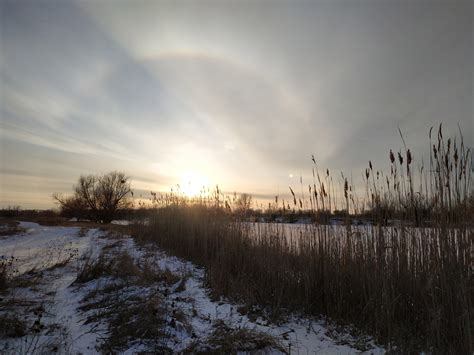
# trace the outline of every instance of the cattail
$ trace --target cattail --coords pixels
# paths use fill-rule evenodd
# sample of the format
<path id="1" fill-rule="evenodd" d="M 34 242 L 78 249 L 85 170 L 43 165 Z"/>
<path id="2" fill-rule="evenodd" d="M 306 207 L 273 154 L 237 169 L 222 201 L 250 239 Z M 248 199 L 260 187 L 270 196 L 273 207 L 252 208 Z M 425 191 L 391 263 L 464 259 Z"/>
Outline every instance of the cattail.
<path id="1" fill-rule="evenodd" d="M 291 193 L 293 197 L 294 205 L 297 205 L 297 202 L 295 194 L 291 187 L 289 187 Z"/>
<path id="2" fill-rule="evenodd" d="M 395 157 L 391 149 L 390 150 L 390 160 L 392 164 L 394 163 L 395 159 Z"/>
<path id="3" fill-rule="evenodd" d="M 369 174 L 369 169 L 366 169 L 366 177 L 367 181 L 369 178 L 370 172 Z"/>
<path id="4" fill-rule="evenodd" d="M 454 152 L 454 157 L 455 165 L 457 166 L 458 159 L 459 159 L 457 147 Z"/>
<path id="5" fill-rule="evenodd" d="M 398 157 L 400 165 L 404 164 L 403 163 L 403 158 L 400 152 L 398 152 Z"/>
<path id="6" fill-rule="evenodd" d="M 433 148 L 434 158 L 437 159 L 437 150 L 435 145 L 433 143 Z"/>
<path id="7" fill-rule="evenodd" d="M 369 167 L 371 171 L 373 167 L 372 168 L 372 164 L 370 160 L 369 161 Z"/>
<path id="8" fill-rule="evenodd" d="M 409 166 L 410 165 L 412 161 L 412 157 L 410 149 L 408 149 L 407 152 L 407 166 Z"/>
<path id="9" fill-rule="evenodd" d="M 347 200 L 348 194 L 348 183 L 347 179 L 345 179 L 344 186 L 344 195 Z"/>

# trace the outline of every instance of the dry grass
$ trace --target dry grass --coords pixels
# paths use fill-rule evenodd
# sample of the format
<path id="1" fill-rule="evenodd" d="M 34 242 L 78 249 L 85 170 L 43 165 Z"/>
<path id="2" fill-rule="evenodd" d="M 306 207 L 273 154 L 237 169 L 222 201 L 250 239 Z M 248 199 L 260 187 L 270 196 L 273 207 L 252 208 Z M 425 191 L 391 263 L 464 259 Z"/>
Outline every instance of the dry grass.
<path id="1" fill-rule="evenodd" d="M 14 265 L 15 259 L 13 256 L 8 258 L 4 256 L 0 256 L 0 292 L 6 290 L 8 287 L 15 272 Z"/>
<path id="2" fill-rule="evenodd" d="M 309 225 L 291 233 L 279 225 L 242 223 L 236 222 L 218 191 L 201 201 L 191 201 L 174 196 L 166 196 L 150 218 L 148 225 L 136 225 L 133 234 L 138 241 L 153 242 L 174 254 L 205 266 L 207 282 L 215 294 L 228 296 L 251 307 L 257 304 L 274 318 L 288 311 L 297 311 L 313 315 L 324 315 L 341 324 L 352 324 L 374 336 L 380 342 L 389 347 L 395 344 L 405 352 L 424 350 L 445 353 L 471 353 L 474 348 L 472 259 L 474 254 L 473 205 L 474 197 L 471 181 L 470 151 L 465 148 L 461 138 L 456 145 L 443 138 L 439 129 L 437 143 L 430 164 L 433 168 L 427 176 L 422 168 L 419 177 L 415 176 L 412 153 L 407 149 L 391 162 L 391 173 L 375 171 L 371 162 L 366 172 L 366 197 L 357 198 L 355 187 L 344 178 L 342 204 L 353 213 L 369 216 L 376 224 L 358 227 L 348 225 L 335 228 L 323 224 Z M 321 177 L 314 160 L 314 182 L 305 200 L 293 192 L 294 206 L 310 206 L 317 220 L 324 220 L 329 216 L 325 211 L 342 207 L 334 194 L 334 183 L 329 171 Z M 399 227 L 383 227 L 390 218 L 400 219 Z M 291 208 L 284 203 L 286 212 Z"/>
<path id="3" fill-rule="evenodd" d="M 26 324 L 15 315 L 10 315 L 2 314 L 0 317 L 0 338 L 15 338 L 25 336 L 27 328 Z"/>
<path id="4" fill-rule="evenodd" d="M 169 315 L 174 314 L 170 319 L 175 323 L 179 315 L 183 319 L 183 314 L 176 314 L 167 308 L 163 300 L 163 294 L 150 285 L 171 286 L 179 283 L 180 277 L 167 270 L 160 270 L 147 259 L 135 260 L 125 251 L 119 251 L 120 244 L 114 244 L 114 247 L 106 248 L 96 260 L 88 259 L 78 274 L 76 283 L 84 283 L 104 277 L 108 280 L 105 287 L 95 289 L 89 292 L 82 302 L 81 311 L 87 314 L 87 323 L 99 323 L 106 320 L 107 326 L 107 337 L 101 345 L 100 350 L 105 353 L 113 353 L 122 351 L 138 342 L 154 352 L 167 353 L 171 352 L 166 346 L 168 334 L 167 330 L 169 326 Z"/>
<path id="5" fill-rule="evenodd" d="M 99 305 L 93 305 L 97 308 L 106 309 L 113 308 L 112 312 L 99 312 L 95 319 L 106 319 L 108 324 L 108 335 L 107 339 L 101 346 L 101 351 L 105 353 L 111 353 L 126 349 L 135 341 L 139 341 L 145 343 L 155 351 L 166 351 L 167 349 L 161 344 L 166 335 L 164 328 L 166 324 L 165 318 L 166 310 L 161 302 L 161 298 L 159 294 L 145 296 L 138 296 L 128 297 L 120 299 L 113 297 L 108 298 L 106 302 Z"/>
<path id="6" fill-rule="evenodd" d="M 102 254 L 96 259 L 88 258 L 82 266 L 74 283 L 85 283 L 99 278 L 105 276 L 110 276 L 126 280 L 133 277 L 139 276 L 140 272 L 133 259 L 128 253 L 124 252 L 112 256 L 107 253 Z"/>
<path id="7" fill-rule="evenodd" d="M 170 210 L 160 210 L 148 226 L 136 231 L 137 237 L 152 240 L 171 252 L 205 266 L 207 282 L 216 294 L 228 296 L 251 305 L 258 304 L 269 311 L 271 316 L 277 317 L 286 310 L 302 311 L 314 315 L 324 314 L 340 322 L 354 324 L 374 335 L 385 344 L 398 343 L 410 350 L 431 349 L 444 349 L 449 352 L 472 349 L 472 253 L 473 231 L 468 228 L 451 229 L 435 228 L 431 229 L 368 227 L 334 229 L 324 225 L 307 226 L 302 233 L 288 238 L 284 230 L 260 225 L 257 231 L 250 231 L 248 226 L 215 218 L 212 212 L 202 211 L 198 219 L 189 218 L 197 212 L 186 211 L 191 207 Z"/>
<path id="8" fill-rule="evenodd" d="M 23 228 L 19 227 L 19 222 L 15 221 L 8 220 L 4 220 L 0 222 L 0 237 L 3 236 L 10 236 L 24 232 Z"/>
<path id="9" fill-rule="evenodd" d="M 129 283 L 140 285 L 150 285 L 156 283 L 164 283 L 170 285 L 177 283 L 181 278 L 177 275 L 172 273 L 168 270 L 160 270 L 151 264 L 150 259 L 144 258 L 138 262 L 125 251 L 117 252 L 115 248 L 121 243 L 115 243 L 108 247 L 104 247 L 102 254 L 98 258 L 94 259 L 89 256 L 82 265 L 74 282 L 76 284 L 81 284 L 107 276 Z"/>
<path id="10" fill-rule="evenodd" d="M 248 353 L 270 353 L 274 352 L 289 353 L 284 347 L 275 340 L 275 338 L 267 334 L 251 329 L 241 328 L 237 329 L 229 326 L 222 320 L 216 320 L 213 325 L 213 330 L 210 336 L 204 340 L 197 340 L 186 349 L 183 353 L 204 354 L 235 354 L 243 352 Z"/>

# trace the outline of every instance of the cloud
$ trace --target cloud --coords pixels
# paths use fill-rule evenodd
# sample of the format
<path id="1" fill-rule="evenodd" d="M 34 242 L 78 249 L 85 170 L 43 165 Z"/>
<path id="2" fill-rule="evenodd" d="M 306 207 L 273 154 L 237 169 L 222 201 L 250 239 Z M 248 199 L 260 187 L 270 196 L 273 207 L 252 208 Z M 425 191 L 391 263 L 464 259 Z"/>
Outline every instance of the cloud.
<path id="1" fill-rule="evenodd" d="M 426 136 L 430 126 L 443 121 L 448 131 L 454 133 L 460 123 L 467 145 L 473 146 L 473 81 L 472 2 L 378 1 L 358 2 L 332 1 L 269 4 L 263 1 L 250 4 L 210 2 L 201 3 L 139 1 L 130 2 L 71 2 L 65 3 L 1 2 L 0 124 L 2 165 L 37 176 L 34 187 L 49 192 L 48 177 L 53 174 L 72 184 L 78 174 L 116 169 L 128 171 L 144 190 L 176 183 L 185 170 L 195 170 L 229 190 L 245 191 L 266 196 L 286 190 L 289 183 L 288 172 L 310 176 L 311 154 L 315 154 L 319 164 L 332 170 L 359 173 L 369 159 L 379 164 L 385 164 L 387 150 L 400 148 L 399 126 L 414 153 L 426 151 Z M 2 185 L 21 191 L 11 174 L 2 170 Z M 159 162 L 161 171 L 151 167 Z"/>

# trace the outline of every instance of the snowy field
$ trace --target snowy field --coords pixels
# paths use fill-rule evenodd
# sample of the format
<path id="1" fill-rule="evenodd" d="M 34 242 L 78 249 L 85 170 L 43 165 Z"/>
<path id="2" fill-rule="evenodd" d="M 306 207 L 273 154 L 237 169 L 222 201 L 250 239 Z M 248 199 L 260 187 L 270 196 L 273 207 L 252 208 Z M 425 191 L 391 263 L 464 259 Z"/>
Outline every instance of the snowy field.
<path id="1" fill-rule="evenodd" d="M 85 229 L 77 227 L 48 227 L 21 221 L 19 234 L 0 236 L 0 254 L 9 265 L 10 281 L 7 288 L 0 292 L 0 321 L 11 326 L 0 327 L 0 354 L 42 353 L 83 354 L 110 352 L 132 354 L 141 351 L 154 351 L 172 353 L 216 350 L 224 352 L 314 354 L 382 354 L 384 350 L 376 346 L 367 338 L 356 338 L 319 320 L 293 316 L 280 324 L 274 324 L 255 312 L 242 312 L 242 305 L 233 304 L 223 299 L 213 299 L 203 284 L 204 270 L 176 257 L 168 255 L 154 246 L 138 245 L 129 237 L 96 229 Z"/>

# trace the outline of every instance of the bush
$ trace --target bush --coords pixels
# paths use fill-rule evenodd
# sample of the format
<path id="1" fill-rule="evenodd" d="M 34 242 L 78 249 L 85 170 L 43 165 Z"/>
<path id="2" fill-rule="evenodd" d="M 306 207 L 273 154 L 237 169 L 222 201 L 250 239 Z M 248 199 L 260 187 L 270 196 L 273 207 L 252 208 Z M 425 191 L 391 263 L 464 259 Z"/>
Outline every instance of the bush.
<path id="1" fill-rule="evenodd" d="M 93 175 L 81 176 L 77 184 L 74 188 L 74 195 L 70 197 L 64 197 L 60 194 L 54 194 L 53 197 L 60 205 L 62 214 L 67 217 L 74 217 L 91 219 L 98 222 L 108 223 L 117 218 L 120 211 L 128 208 L 132 205 L 127 195 L 131 194 L 131 189 L 129 179 L 123 172 L 111 172 L 104 175 Z"/>

